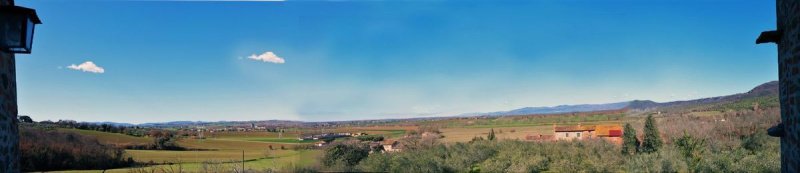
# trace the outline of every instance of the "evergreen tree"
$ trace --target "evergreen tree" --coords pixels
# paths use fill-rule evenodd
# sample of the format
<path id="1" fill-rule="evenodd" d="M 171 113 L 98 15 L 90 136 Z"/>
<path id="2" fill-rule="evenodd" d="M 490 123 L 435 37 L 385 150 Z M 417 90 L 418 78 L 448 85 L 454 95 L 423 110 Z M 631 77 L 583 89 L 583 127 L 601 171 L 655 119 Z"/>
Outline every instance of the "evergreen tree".
<path id="1" fill-rule="evenodd" d="M 622 149 L 622 154 L 628 155 L 629 154 L 633 154 L 638 150 L 640 142 L 638 138 L 637 139 L 636 130 L 628 123 L 625 124 L 624 131 Z"/>
<path id="2" fill-rule="evenodd" d="M 663 144 L 661 137 L 660 139 L 660 134 L 656 126 L 655 121 L 652 116 L 653 115 L 649 115 L 646 120 L 645 122 L 644 131 L 644 137 L 643 142 L 641 146 L 641 151 L 646 153 L 650 153 L 658 151 L 658 150 Z"/>
<path id="3" fill-rule="evenodd" d="M 488 140 L 495 140 L 495 133 L 493 129 L 493 127 L 490 131 L 490 132 L 487 137 Z"/>

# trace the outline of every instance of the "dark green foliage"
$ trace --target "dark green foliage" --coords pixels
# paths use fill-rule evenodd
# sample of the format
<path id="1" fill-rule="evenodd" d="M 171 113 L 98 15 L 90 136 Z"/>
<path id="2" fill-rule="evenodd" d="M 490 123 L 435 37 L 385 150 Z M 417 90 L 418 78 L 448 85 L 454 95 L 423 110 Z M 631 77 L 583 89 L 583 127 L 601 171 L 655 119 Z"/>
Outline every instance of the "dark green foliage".
<path id="1" fill-rule="evenodd" d="M 360 171 L 369 172 L 387 172 L 391 162 L 390 161 L 391 157 L 387 154 L 381 153 L 375 153 L 370 155 L 359 163 L 358 168 Z"/>
<path id="2" fill-rule="evenodd" d="M 365 146 L 357 144 L 335 144 L 325 149 L 324 155 L 322 159 L 322 163 L 326 166 L 331 167 L 337 166 L 341 166 L 345 169 L 341 171 L 347 171 L 352 168 L 357 164 L 363 159 L 369 155 L 369 148 Z"/>
<path id="3" fill-rule="evenodd" d="M 380 135 L 368 135 L 364 136 L 359 136 L 355 138 L 359 140 L 362 141 L 383 141 L 384 139 L 384 137 Z"/>
<path id="4" fill-rule="evenodd" d="M 768 96 L 764 96 L 744 99 L 734 102 L 715 105 L 709 109 L 713 110 L 724 111 L 732 110 L 736 111 L 741 110 L 752 110 L 754 107 L 754 105 L 758 105 L 758 107 L 763 108 L 774 107 L 778 107 L 780 103 L 778 97 L 774 95 L 770 95 Z"/>
<path id="5" fill-rule="evenodd" d="M 643 142 L 641 146 L 641 152 L 647 153 L 651 153 L 656 152 L 660 149 L 663 144 L 663 142 L 660 136 L 659 130 L 657 128 L 655 123 L 656 123 L 652 115 L 648 115 L 648 116 L 645 121 L 644 132 L 644 137 Z"/>
<path id="6" fill-rule="evenodd" d="M 706 143 L 705 139 L 700 139 L 696 138 L 684 132 L 683 136 L 679 138 L 674 140 L 675 141 L 675 145 L 678 149 L 681 154 L 685 159 L 688 166 L 692 169 L 696 169 L 702 161 L 703 157 L 705 154 Z"/>
<path id="7" fill-rule="evenodd" d="M 492 128 L 489 133 L 487 137 L 488 140 L 495 140 L 496 136 L 495 137 L 495 133 L 493 129 L 494 128 Z"/>
<path id="8" fill-rule="evenodd" d="M 765 134 L 767 133 L 763 131 L 759 131 L 750 135 L 747 135 L 742 138 L 741 145 L 743 148 L 748 150 L 754 152 L 762 151 L 765 147 L 765 145 L 769 139 L 770 137 Z"/>
<path id="9" fill-rule="evenodd" d="M 48 131 L 34 128 L 20 127 L 20 165 L 23 172 L 41 171 L 95 169 L 107 169 L 124 167 L 133 165 L 134 163 L 130 157 L 125 157 L 124 150 L 116 148 L 100 143 L 96 138 L 68 132 Z"/>
<path id="10" fill-rule="evenodd" d="M 621 170 L 622 161 L 614 145 L 600 141 L 544 143 L 536 143 L 506 140 L 494 141 L 483 140 L 470 143 L 458 143 L 447 146 L 443 145 L 417 150 L 407 150 L 399 153 L 383 154 L 373 154 L 359 164 L 358 171 L 377 172 L 476 172 L 545 172 L 549 171 L 556 172 L 612 172 Z"/>
<path id="11" fill-rule="evenodd" d="M 158 137 L 154 139 L 155 150 L 185 150 L 185 148 L 181 147 L 177 144 L 177 139 L 173 137 Z"/>
<path id="12" fill-rule="evenodd" d="M 640 141 L 637 137 L 636 131 L 632 126 L 631 124 L 627 123 L 625 124 L 624 131 L 622 149 L 622 154 L 626 155 L 635 154 L 636 152 L 639 148 Z"/>
<path id="13" fill-rule="evenodd" d="M 18 121 L 24 123 L 34 123 L 33 119 L 31 117 L 23 115 L 19 115 L 21 116 L 18 116 Z"/>
<path id="14" fill-rule="evenodd" d="M 143 150 L 165 150 L 182 151 L 187 150 L 187 148 L 179 146 L 177 142 L 177 137 L 173 134 L 169 133 L 165 133 L 159 135 L 153 139 L 153 142 L 149 144 L 136 144 L 126 145 L 122 148 L 128 149 Z"/>

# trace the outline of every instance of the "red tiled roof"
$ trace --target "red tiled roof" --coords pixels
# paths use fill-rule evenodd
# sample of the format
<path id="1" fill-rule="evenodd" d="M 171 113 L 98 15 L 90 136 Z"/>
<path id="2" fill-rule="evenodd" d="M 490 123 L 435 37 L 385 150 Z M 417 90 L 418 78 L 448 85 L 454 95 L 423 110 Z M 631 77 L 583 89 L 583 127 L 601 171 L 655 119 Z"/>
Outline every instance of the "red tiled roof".
<path id="1" fill-rule="evenodd" d="M 622 135 L 622 126 L 618 125 L 598 125 L 595 132 L 596 136 L 601 137 L 618 137 Z"/>
<path id="2" fill-rule="evenodd" d="M 612 137 L 621 137 L 622 135 L 622 130 L 609 130 L 609 135 L 607 136 Z"/>

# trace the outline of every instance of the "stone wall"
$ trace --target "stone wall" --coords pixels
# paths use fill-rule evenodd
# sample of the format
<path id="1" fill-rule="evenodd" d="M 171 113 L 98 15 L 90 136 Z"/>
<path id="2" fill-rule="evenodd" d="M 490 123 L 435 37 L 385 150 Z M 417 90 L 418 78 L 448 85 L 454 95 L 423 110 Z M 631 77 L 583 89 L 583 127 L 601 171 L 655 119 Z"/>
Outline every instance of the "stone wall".
<path id="1" fill-rule="evenodd" d="M 800 89 L 800 1 L 796 0 L 777 0 L 777 30 L 782 33 L 778 46 L 779 74 L 780 87 L 781 119 L 785 130 L 781 139 L 781 156 L 782 172 L 800 172 L 800 92 L 797 91 Z"/>
<path id="2" fill-rule="evenodd" d="M 19 151 L 18 147 L 19 141 L 19 136 L 17 122 L 17 116 L 18 112 L 17 107 L 16 81 L 15 68 L 15 55 L 8 53 L 0 52 L 0 172 L 19 172 Z"/>

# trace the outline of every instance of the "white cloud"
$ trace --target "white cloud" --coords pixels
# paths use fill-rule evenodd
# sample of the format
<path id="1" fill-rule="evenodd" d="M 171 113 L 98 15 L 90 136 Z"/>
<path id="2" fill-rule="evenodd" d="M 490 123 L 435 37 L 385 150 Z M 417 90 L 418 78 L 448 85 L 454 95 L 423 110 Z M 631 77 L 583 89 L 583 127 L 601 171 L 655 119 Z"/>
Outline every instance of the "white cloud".
<path id="1" fill-rule="evenodd" d="M 94 63 L 91 61 L 87 61 L 78 65 L 72 64 L 66 67 L 69 69 L 75 70 L 79 70 L 84 72 L 99 73 L 104 73 L 104 68 L 98 66 Z"/>
<path id="2" fill-rule="evenodd" d="M 259 55 L 254 54 L 247 57 L 249 59 L 266 62 L 281 64 L 285 63 L 285 60 L 282 58 L 277 56 L 277 55 L 270 51 L 269 51 Z"/>

